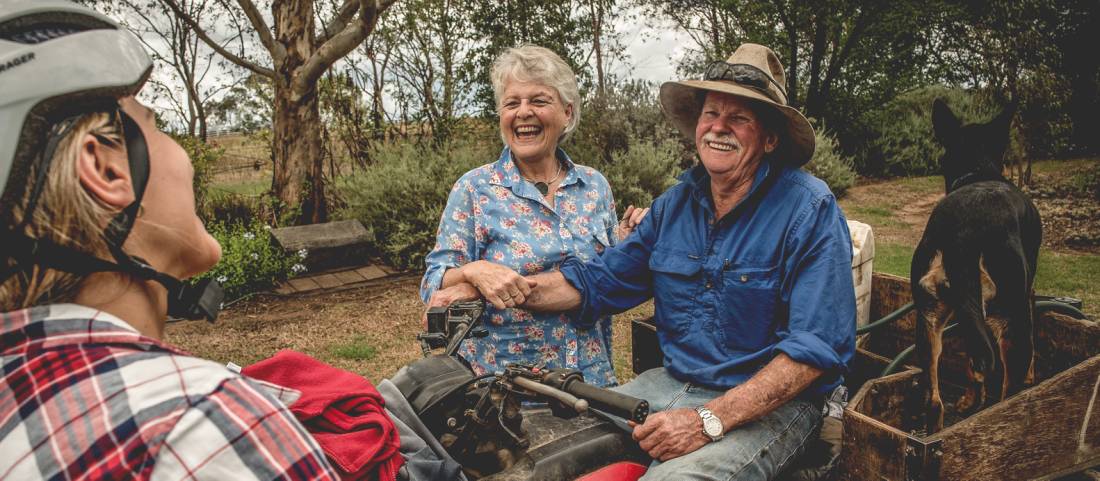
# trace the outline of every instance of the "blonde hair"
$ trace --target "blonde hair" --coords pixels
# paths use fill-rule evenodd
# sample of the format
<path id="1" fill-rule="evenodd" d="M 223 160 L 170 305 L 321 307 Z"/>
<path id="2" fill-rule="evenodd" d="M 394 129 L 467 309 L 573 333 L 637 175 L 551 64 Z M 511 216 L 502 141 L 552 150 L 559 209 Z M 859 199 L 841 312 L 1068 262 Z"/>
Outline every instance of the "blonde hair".
<path id="1" fill-rule="evenodd" d="M 31 218 L 22 233 L 33 239 L 42 239 L 102 258 L 110 259 L 110 252 L 103 234 L 104 226 L 117 211 L 101 202 L 82 187 L 77 170 L 77 160 L 83 139 L 89 134 L 96 136 L 108 148 L 123 149 L 122 127 L 117 113 L 90 113 L 76 119 L 65 136 L 61 139 L 49 164 L 49 170 Z M 86 276 L 63 272 L 36 265 L 31 266 L 21 265 L 14 275 L 0 282 L 0 312 L 7 312 L 42 304 L 73 301 L 80 285 Z M 22 222 L 32 193 L 29 187 L 3 217 L 7 229 L 15 229 Z M 27 171 L 26 179 L 34 179 L 39 175 L 40 165 L 32 165 Z M 8 256 L 0 266 L 0 271 L 13 267 L 16 261 Z"/>
<path id="2" fill-rule="evenodd" d="M 564 60 L 550 49 L 528 44 L 507 49 L 494 61 L 490 75 L 498 112 L 500 109 L 505 83 L 510 80 L 541 84 L 555 89 L 564 105 L 572 107 L 572 114 L 558 143 L 566 141 L 578 125 L 581 113 L 580 106 L 580 96 L 575 73 Z"/>

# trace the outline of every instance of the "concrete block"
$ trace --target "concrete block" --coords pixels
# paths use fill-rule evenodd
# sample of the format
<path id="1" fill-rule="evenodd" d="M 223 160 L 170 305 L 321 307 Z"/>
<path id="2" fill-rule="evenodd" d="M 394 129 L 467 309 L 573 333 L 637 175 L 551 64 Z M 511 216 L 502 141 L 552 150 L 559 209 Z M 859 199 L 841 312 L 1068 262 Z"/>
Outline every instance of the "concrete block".
<path id="1" fill-rule="evenodd" d="M 294 278 L 289 280 L 286 282 L 298 292 L 305 292 L 322 288 L 321 286 L 311 278 Z"/>
<path id="2" fill-rule="evenodd" d="M 312 276 L 311 279 L 315 281 L 319 285 L 323 288 L 334 288 L 343 285 L 343 282 L 336 276 L 332 274 L 319 274 L 321 275 Z"/>
<path id="3" fill-rule="evenodd" d="M 310 272 L 314 272 L 349 266 L 360 265 L 369 257 L 368 249 L 373 237 L 358 220 L 347 220 L 317 224 L 278 228 L 271 231 L 275 243 L 287 253 L 293 255 L 303 249 L 308 252 L 304 263 Z"/>
<path id="4" fill-rule="evenodd" d="M 366 279 L 354 270 L 347 270 L 343 271 L 334 272 L 331 274 L 338 278 L 342 285 L 352 284 L 362 282 L 364 282 Z"/>
<path id="5" fill-rule="evenodd" d="M 371 280 L 380 278 L 385 277 L 388 275 L 387 271 L 375 265 L 371 265 L 357 268 L 355 272 L 362 276 L 367 280 Z"/>

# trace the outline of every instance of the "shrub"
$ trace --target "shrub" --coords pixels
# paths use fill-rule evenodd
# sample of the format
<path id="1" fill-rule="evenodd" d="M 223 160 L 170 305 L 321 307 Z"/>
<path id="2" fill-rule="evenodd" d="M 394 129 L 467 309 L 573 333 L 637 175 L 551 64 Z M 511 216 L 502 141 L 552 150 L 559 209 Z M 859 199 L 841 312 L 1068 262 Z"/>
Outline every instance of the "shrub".
<path id="1" fill-rule="evenodd" d="M 843 196 L 846 190 L 854 184 L 856 176 L 852 161 L 840 151 L 837 141 L 833 135 L 823 127 L 816 130 L 816 148 L 812 158 L 803 168 L 825 182 L 837 198 Z"/>
<path id="2" fill-rule="evenodd" d="M 614 162 L 615 155 L 629 150 L 636 139 L 645 139 L 658 144 L 670 139 L 677 141 L 679 134 L 662 112 L 657 100 L 657 85 L 645 82 L 627 82 L 615 84 L 603 97 L 586 98 L 580 124 L 569 142 L 563 146 L 576 162 L 603 170 L 604 165 Z M 689 153 L 685 166 L 689 165 L 694 157 Z"/>
<path id="3" fill-rule="evenodd" d="M 906 176 L 935 174 L 939 172 L 938 162 L 943 153 L 942 146 L 935 140 L 931 120 L 931 107 L 936 98 L 943 98 L 955 114 L 965 123 L 985 121 L 1000 111 L 1000 107 L 978 95 L 960 89 L 941 86 L 930 86 L 916 89 L 900 95 L 885 105 L 881 110 L 870 114 L 872 128 L 876 131 L 870 155 L 874 159 L 863 174 L 882 174 Z"/>
<path id="4" fill-rule="evenodd" d="M 627 140 L 628 150 L 613 153 L 613 161 L 604 165 L 595 167 L 605 175 L 612 189 L 620 216 L 628 205 L 643 207 L 651 205 L 652 200 L 676 183 L 676 177 L 679 172 L 680 154 L 681 144 L 674 139 L 665 139 L 654 144 L 632 136 Z"/>
<path id="5" fill-rule="evenodd" d="M 1070 184 L 1073 190 L 1080 195 L 1093 198 L 1100 201 L 1100 164 L 1094 164 L 1084 169 L 1077 172 L 1070 177 Z"/>
<path id="6" fill-rule="evenodd" d="M 219 282 L 225 290 L 227 299 L 233 299 L 246 294 L 267 289 L 294 274 L 304 272 L 305 266 L 299 262 L 308 254 L 304 251 L 289 256 L 272 241 L 269 227 L 259 222 L 248 224 L 225 224 L 215 223 L 208 226 L 208 230 L 218 241 L 222 248 L 222 257 L 219 263 L 211 270 L 197 277 L 197 279 L 213 278 Z"/>
<path id="7" fill-rule="evenodd" d="M 215 189 L 211 189 L 207 195 L 204 207 L 200 212 L 203 219 L 208 222 L 218 224 L 237 224 L 250 225 L 259 221 L 265 217 L 261 214 L 265 211 L 263 197 Z"/>
<path id="8" fill-rule="evenodd" d="M 213 178 L 214 168 L 224 154 L 224 149 L 203 142 L 198 138 L 184 135 L 174 137 L 177 142 L 185 151 L 191 160 L 194 171 L 193 184 L 197 211 L 205 219 L 204 213 L 206 212 L 207 204 L 210 199 L 210 188 Z"/>
<path id="9" fill-rule="evenodd" d="M 451 187 L 460 176 L 474 167 L 494 161 L 499 155 L 500 144 L 490 142 L 463 142 L 453 141 L 436 147 L 426 144 L 375 145 L 370 154 L 375 164 L 338 180 L 336 187 L 340 195 L 345 201 L 345 207 L 336 212 L 336 217 L 359 219 L 373 235 L 373 247 L 387 264 L 403 270 L 423 268 L 423 259 L 434 245 L 434 236 Z"/>

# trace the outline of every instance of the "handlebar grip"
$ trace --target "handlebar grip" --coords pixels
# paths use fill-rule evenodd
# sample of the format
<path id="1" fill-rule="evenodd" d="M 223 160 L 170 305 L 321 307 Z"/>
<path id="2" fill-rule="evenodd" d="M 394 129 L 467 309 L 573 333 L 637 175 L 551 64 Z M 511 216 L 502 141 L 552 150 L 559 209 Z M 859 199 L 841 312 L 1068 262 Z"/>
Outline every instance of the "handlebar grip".
<path id="1" fill-rule="evenodd" d="M 644 423 L 649 413 L 649 406 L 648 401 L 577 381 L 572 381 L 567 384 L 563 390 L 582 399 L 587 399 L 593 408 L 640 423 Z"/>
<path id="2" fill-rule="evenodd" d="M 557 400 L 571 408 L 578 413 L 586 412 L 589 406 L 588 401 L 579 398 L 571 394 L 543 384 L 536 381 L 521 377 L 517 377 L 513 380 L 516 384 L 526 389 Z"/>

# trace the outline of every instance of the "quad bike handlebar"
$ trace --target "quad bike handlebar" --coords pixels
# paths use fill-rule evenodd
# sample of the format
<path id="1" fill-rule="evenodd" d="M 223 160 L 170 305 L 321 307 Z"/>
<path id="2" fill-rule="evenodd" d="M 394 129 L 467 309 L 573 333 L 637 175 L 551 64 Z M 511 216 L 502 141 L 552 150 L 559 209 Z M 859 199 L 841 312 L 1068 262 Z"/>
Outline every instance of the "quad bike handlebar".
<path id="1" fill-rule="evenodd" d="M 585 383 L 582 373 L 574 369 L 548 369 L 544 366 L 513 363 L 494 373 L 478 375 L 459 353 L 464 340 L 488 336 L 488 330 L 481 324 L 485 306 L 482 300 L 428 309 L 426 332 L 417 335 L 425 357 L 402 368 L 392 379 L 419 418 L 471 479 L 489 477 L 495 481 L 535 480 L 542 481 L 572 479 L 612 462 L 629 461 L 643 465 L 649 462 L 648 455 L 632 442 L 629 434 L 603 415 L 612 415 L 643 424 L 650 412 L 647 401 Z M 587 411 L 599 411 L 596 416 L 588 415 Z"/>
<path id="2" fill-rule="evenodd" d="M 508 386 L 510 391 L 535 399 L 540 396 L 560 407 L 567 407 L 575 413 L 584 413 L 591 407 L 607 413 L 640 423 L 644 422 L 649 413 L 649 406 L 647 401 L 585 383 L 580 371 L 565 369 L 545 369 L 540 366 L 530 366 L 514 364 L 497 376 L 499 381 Z M 462 341 L 468 338 L 480 338 L 488 335 L 487 330 L 480 326 L 485 301 L 477 300 L 453 303 L 449 306 L 430 308 L 428 312 L 427 332 L 418 336 L 424 355 L 430 355 L 432 349 L 443 348 L 446 356 L 456 356 Z"/>

